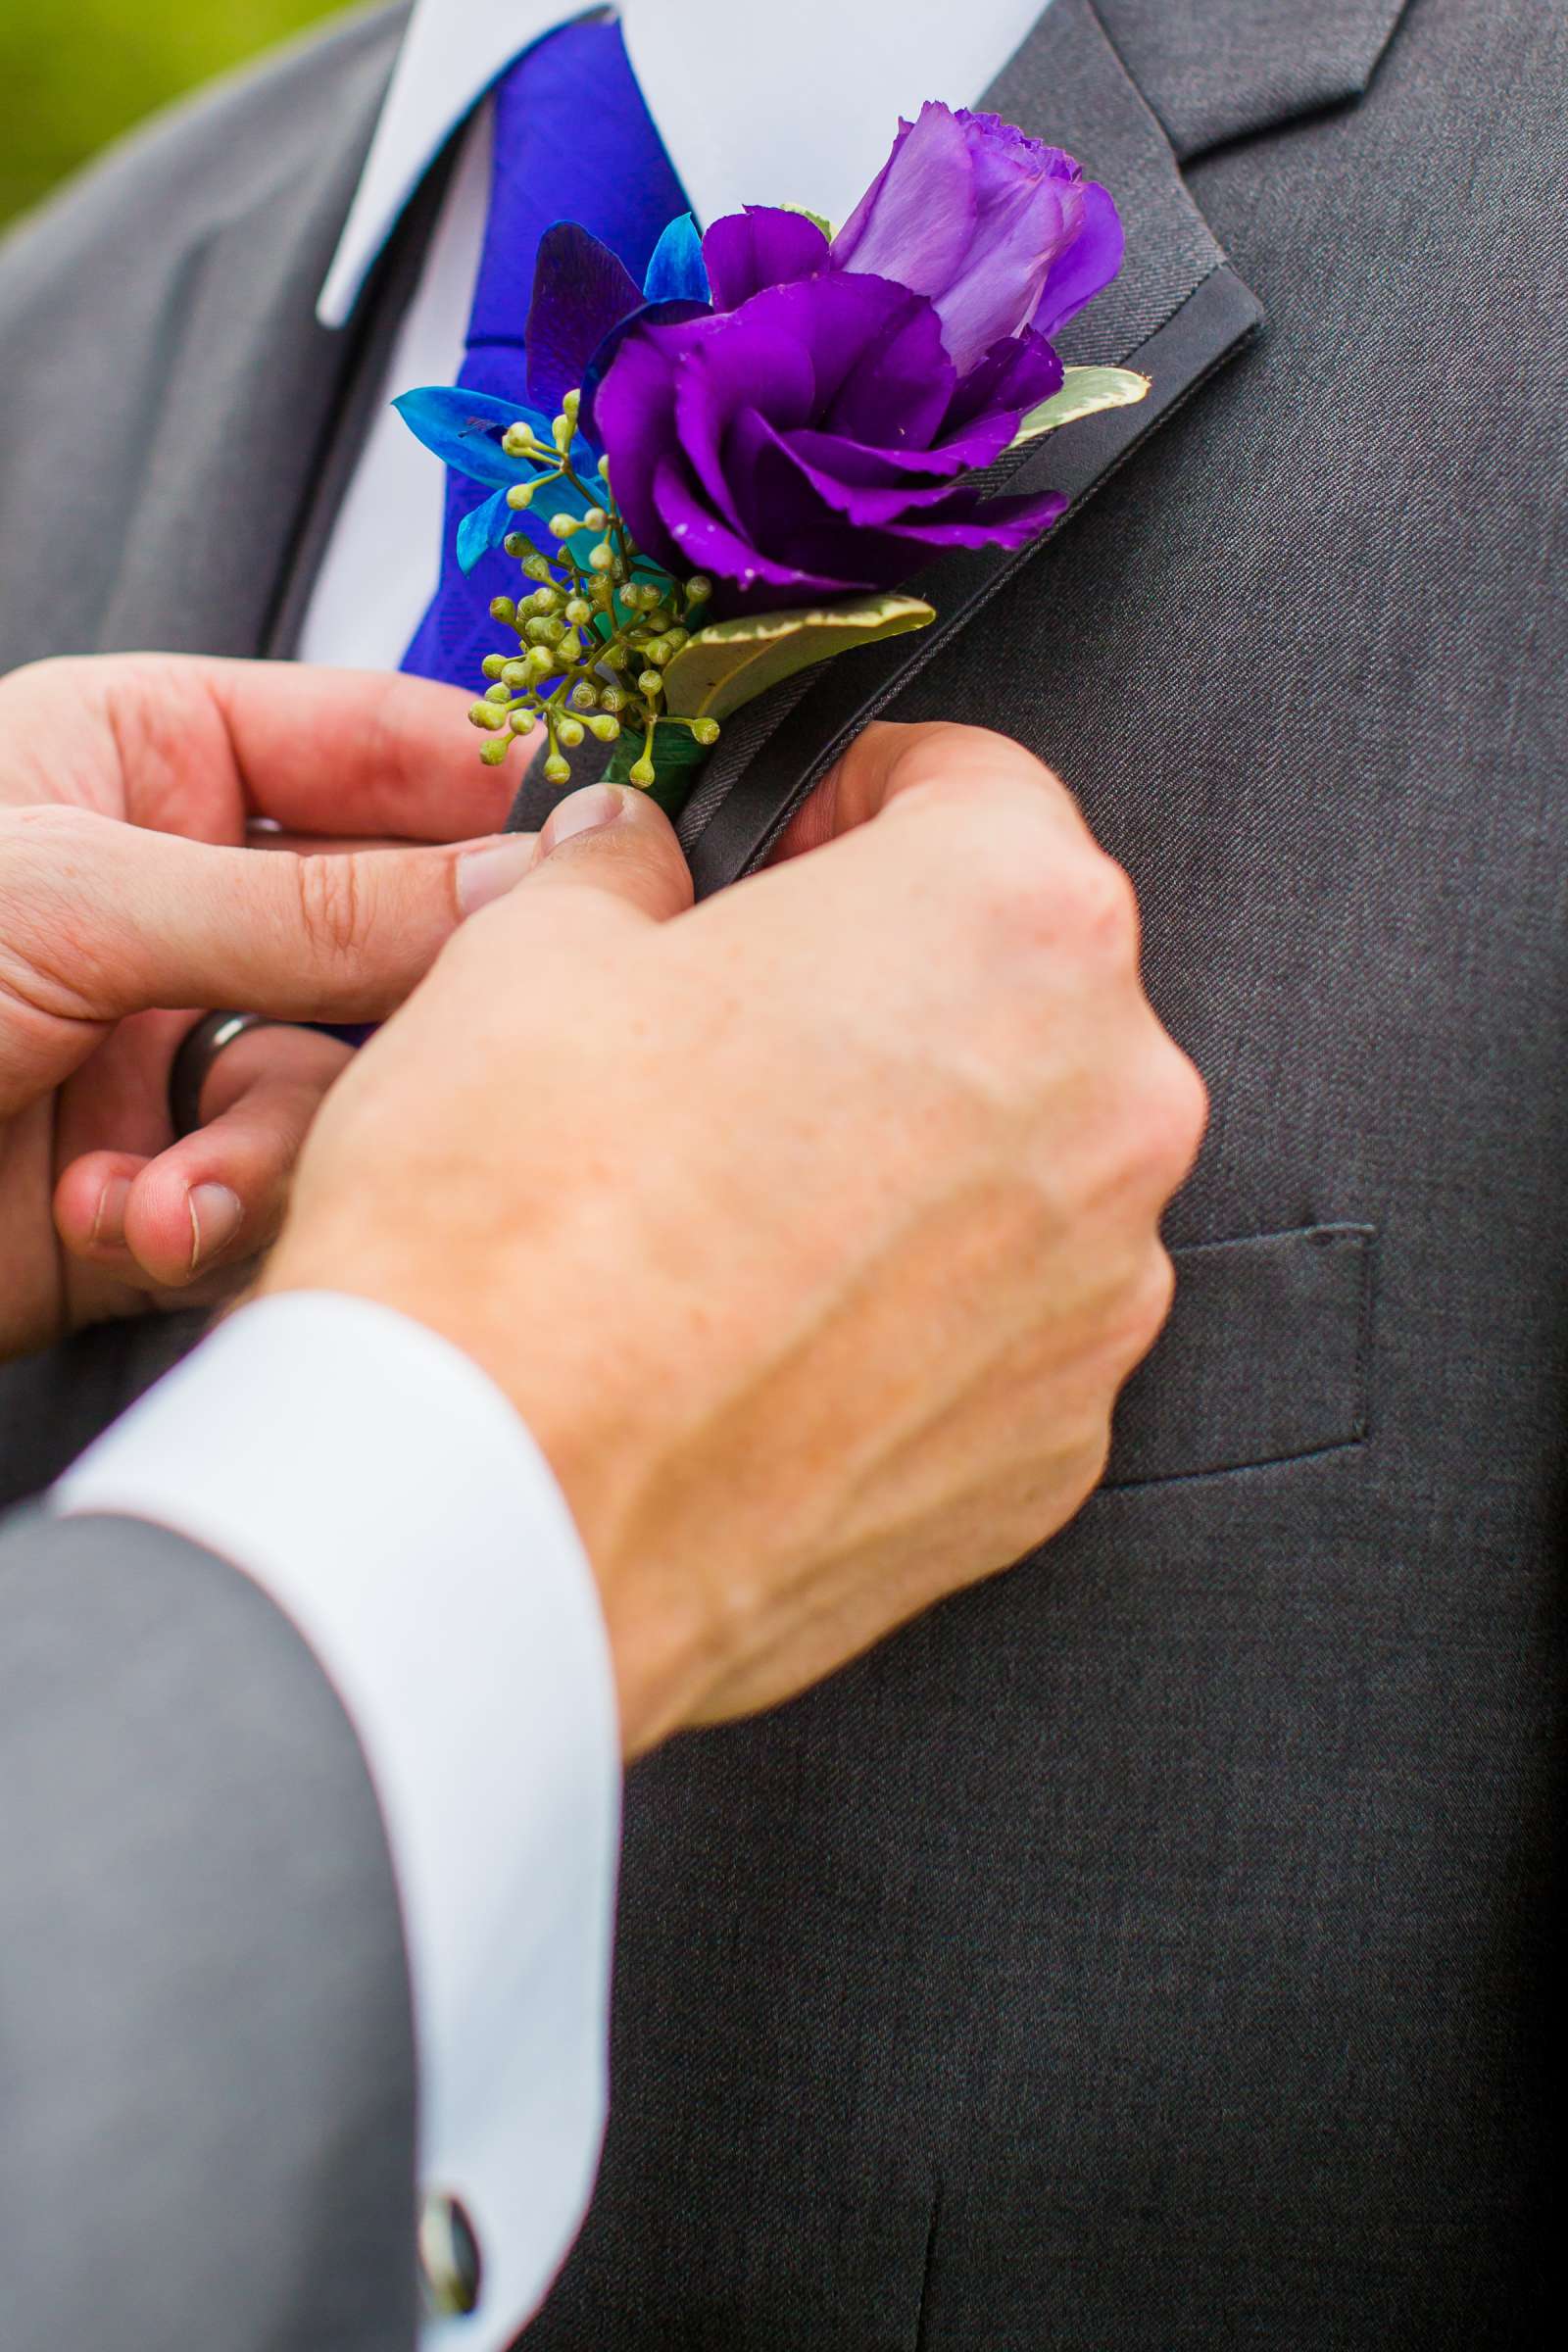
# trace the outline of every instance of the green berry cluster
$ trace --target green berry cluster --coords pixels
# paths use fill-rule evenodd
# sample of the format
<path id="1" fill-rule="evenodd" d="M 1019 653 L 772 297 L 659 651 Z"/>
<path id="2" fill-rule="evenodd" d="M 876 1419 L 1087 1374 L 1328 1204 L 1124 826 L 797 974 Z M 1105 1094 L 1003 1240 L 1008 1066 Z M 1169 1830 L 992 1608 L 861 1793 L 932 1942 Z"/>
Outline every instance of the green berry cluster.
<path id="1" fill-rule="evenodd" d="M 593 504 L 600 489 L 609 487 L 608 466 L 586 484 L 572 465 L 580 395 L 568 392 L 547 446 L 524 421 L 514 424 L 503 438 L 506 453 L 533 464 L 538 472 L 510 489 L 507 503 L 518 513 L 531 508 L 541 492 L 562 481 L 577 493 L 577 508 L 551 514 L 548 527 L 558 553 L 548 558 L 520 531 L 506 537 L 506 553 L 518 561 L 525 584 L 519 597 L 499 597 L 490 606 L 491 616 L 517 636 L 516 654 L 492 654 L 482 662 L 488 690 L 467 715 L 488 737 L 479 757 L 491 765 L 503 762 L 514 741 L 544 725 L 549 743 L 542 774 L 555 786 L 570 782 L 569 758 L 589 734 L 605 744 L 634 732 L 643 736 L 641 754 L 625 774 L 644 789 L 655 784 L 658 730 L 681 728 L 706 748 L 719 737 L 715 720 L 679 717 L 666 710 L 664 670 L 700 626 L 713 588 L 701 574 L 681 582 L 638 554 L 612 497 Z"/>

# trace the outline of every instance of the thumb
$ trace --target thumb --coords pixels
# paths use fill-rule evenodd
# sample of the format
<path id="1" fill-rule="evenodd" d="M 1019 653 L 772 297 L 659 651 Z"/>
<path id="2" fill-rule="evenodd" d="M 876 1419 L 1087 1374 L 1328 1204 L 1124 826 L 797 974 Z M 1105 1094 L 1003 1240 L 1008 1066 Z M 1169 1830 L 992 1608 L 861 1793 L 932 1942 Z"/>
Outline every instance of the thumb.
<path id="1" fill-rule="evenodd" d="M 667 816 L 648 795 L 633 786 L 599 784 L 582 789 L 559 805 L 540 833 L 527 889 L 513 903 L 519 907 L 537 903 L 543 890 L 589 891 L 645 918 L 662 922 L 688 909 L 693 900 L 692 878 Z"/>
<path id="2" fill-rule="evenodd" d="M 15 811 L 0 843 L 7 961 L 27 966 L 30 1002 L 66 1021 L 102 1023 L 148 1008 L 211 1004 L 303 1020 L 375 1018 L 393 1009 L 420 979 L 463 917 L 521 878 L 533 847 L 524 836 L 436 848 L 375 848 L 307 856 L 200 844 L 73 808 Z"/>

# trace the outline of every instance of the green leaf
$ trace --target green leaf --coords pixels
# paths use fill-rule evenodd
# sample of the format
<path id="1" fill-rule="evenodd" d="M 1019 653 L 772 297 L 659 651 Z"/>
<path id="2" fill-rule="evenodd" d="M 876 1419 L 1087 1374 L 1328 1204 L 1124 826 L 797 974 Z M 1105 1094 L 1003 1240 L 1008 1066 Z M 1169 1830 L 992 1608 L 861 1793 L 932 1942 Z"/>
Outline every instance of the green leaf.
<path id="1" fill-rule="evenodd" d="M 835 231 L 831 221 L 804 205 L 783 203 L 776 208 L 800 215 L 809 220 L 817 226 L 829 243 L 833 241 Z"/>
<path id="2" fill-rule="evenodd" d="M 776 612 L 713 624 L 698 632 L 663 669 L 666 707 L 678 715 L 721 719 L 777 683 L 814 663 L 845 651 L 930 625 L 935 610 L 919 599 L 880 593 L 818 609 Z"/>
<path id="3" fill-rule="evenodd" d="M 1058 393 L 1026 415 L 1011 445 L 1014 449 L 1061 426 L 1107 409 L 1135 405 L 1148 395 L 1151 379 L 1133 371 L 1114 368 L 1085 367 L 1065 368 L 1063 384 Z"/>
<path id="4" fill-rule="evenodd" d="M 655 732 L 654 751 L 655 783 L 641 789 L 673 819 L 680 813 L 710 755 L 708 749 L 696 743 L 688 729 L 661 724 Z M 604 780 L 614 784 L 630 783 L 630 769 L 642 757 L 644 737 L 642 728 L 635 726 L 624 732 L 618 741 Z"/>

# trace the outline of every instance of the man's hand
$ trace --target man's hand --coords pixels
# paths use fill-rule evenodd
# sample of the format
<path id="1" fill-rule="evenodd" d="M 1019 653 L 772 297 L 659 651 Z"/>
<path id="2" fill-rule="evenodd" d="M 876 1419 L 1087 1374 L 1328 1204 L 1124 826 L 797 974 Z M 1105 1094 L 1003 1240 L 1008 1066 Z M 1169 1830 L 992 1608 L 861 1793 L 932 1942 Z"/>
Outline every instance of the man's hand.
<path id="1" fill-rule="evenodd" d="M 503 819 L 507 789 L 465 749 L 462 694 L 417 681 L 161 656 L 42 663 L 0 681 L 0 1357 L 36 1347 L 79 1323 L 191 1296 L 249 1256 L 276 1230 L 296 1152 L 322 1094 L 348 1057 L 343 1046 L 302 1029 L 257 1031 L 219 1058 L 202 1104 L 210 1125 L 175 1143 L 166 1104 L 171 1058 L 194 1014 L 172 1007 L 249 1009 L 297 1020 L 371 1018 L 391 1010 L 422 974 L 466 908 L 514 879 L 528 845 L 460 850 L 386 846 L 489 831 Z M 332 854 L 262 856 L 245 846 L 263 819 L 270 847 Z"/>
<path id="2" fill-rule="evenodd" d="M 1134 896 L 1053 777 L 1017 747 L 973 729 L 875 727 L 844 763 L 832 804 L 870 821 L 697 907 L 669 827 L 638 794 L 594 787 L 556 813 L 531 877 L 454 939 L 428 981 L 332 1094 L 304 1151 L 294 1206 L 263 1287 L 346 1289 L 389 1303 L 445 1335 L 493 1374 L 551 1458 L 594 1562 L 615 1657 L 626 1747 L 787 1697 L 956 1586 L 1006 1565 L 1075 1512 L 1101 1474 L 1116 1391 L 1161 1327 L 1172 1284 L 1157 1218 L 1198 1149 L 1204 1092 L 1142 995 Z"/>

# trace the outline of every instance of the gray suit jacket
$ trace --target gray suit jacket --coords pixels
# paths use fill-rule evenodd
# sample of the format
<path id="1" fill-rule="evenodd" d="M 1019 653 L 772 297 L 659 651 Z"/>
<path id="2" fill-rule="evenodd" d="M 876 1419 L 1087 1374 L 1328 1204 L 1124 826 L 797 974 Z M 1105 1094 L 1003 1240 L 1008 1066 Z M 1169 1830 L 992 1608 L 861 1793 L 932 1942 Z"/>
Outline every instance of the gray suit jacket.
<path id="1" fill-rule="evenodd" d="M 397 2352 L 414 2338 L 412 2026 L 395 1890 L 375 1800 L 353 1731 L 312 1655 L 263 1593 L 222 1562 L 159 1529 L 109 1517 L 55 1520 L 38 1514 L 15 1521 L 0 1539 L 0 2343 L 16 2352 Z"/>
<path id="2" fill-rule="evenodd" d="M 1125 202 L 1132 237 L 1123 281 L 1075 324 L 1075 357 L 1141 358 L 1155 396 L 1062 442 L 1078 510 L 1026 564 L 944 573 L 945 630 L 845 662 L 732 731 L 687 828 L 705 887 L 743 869 L 848 729 L 873 708 L 1002 724 L 1057 765 L 1143 894 L 1152 993 L 1211 1084 L 1212 1136 L 1170 1226 L 1181 1281 L 1171 1330 L 1124 1401 L 1107 1486 L 1065 1538 L 794 1707 L 653 1759 L 628 1793 L 612 2132 L 595 2215 L 534 2338 L 546 2349 L 1171 2352 L 1172 2346 L 1521 2347 L 1554 2307 L 1553 2178 L 1564 1335 L 1568 1328 L 1563 566 L 1568 17 L 1518 0 L 1058 0 L 992 93 L 1004 112 L 1081 153 Z M 283 652 L 422 228 L 416 218 L 346 342 L 310 319 L 397 40 L 397 18 L 370 18 L 137 148 L 34 226 L 1 263 L 0 661 L 90 644 Z M 145 1371 L 144 1343 L 116 1332 L 26 1372 L 0 1396 L 12 1489 L 34 1484 Z"/>

